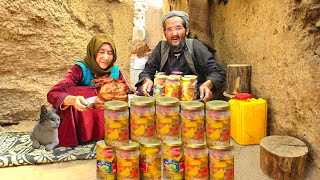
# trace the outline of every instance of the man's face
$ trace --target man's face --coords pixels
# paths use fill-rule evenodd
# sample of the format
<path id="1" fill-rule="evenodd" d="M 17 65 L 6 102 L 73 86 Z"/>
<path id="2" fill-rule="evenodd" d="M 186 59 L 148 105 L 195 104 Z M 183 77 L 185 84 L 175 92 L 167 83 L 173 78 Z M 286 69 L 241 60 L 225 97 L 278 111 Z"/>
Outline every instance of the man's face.
<path id="1" fill-rule="evenodd" d="M 189 31 L 189 28 L 184 28 L 183 23 L 183 19 L 179 17 L 174 16 L 174 17 L 169 18 L 165 21 L 165 25 L 164 34 L 168 42 L 172 47 L 177 48 L 178 48 L 180 51 L 183 46 L 181 45 L 184 45 L 184 40 L 186 36 Z"/>

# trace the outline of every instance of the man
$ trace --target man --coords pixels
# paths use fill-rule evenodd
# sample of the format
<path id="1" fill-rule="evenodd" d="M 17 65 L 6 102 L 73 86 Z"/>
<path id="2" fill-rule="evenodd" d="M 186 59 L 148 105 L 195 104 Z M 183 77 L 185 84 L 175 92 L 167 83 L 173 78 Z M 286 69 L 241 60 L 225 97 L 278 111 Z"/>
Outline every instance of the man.
<path id="1" fill-rule="evenodd" d="M 148 60 L 144 69 L 139 76 L 139 80 L 136 85 L 139 94 L 147 96 L 151 91 L 153 87 L 153 80 L 156 72 L 165 72 L 166 75 L 170 75 L 172 71 L 178 71 L 183 72 L 184 75 L 190 74 L 197 75 L 198 79 L 197 87 L 198 91 L 197 98 L 201 99 L 205 102 L 212 100 L 214 91 L 214 95 L 220 91 L 225 80 L 225 70 L 213 59 L 212 54 L 205 45 L 195 39 L 193 40 L 187 38 L 189 31 L 189 16 L 185 12 L 179 11 L 171 11 L 163 17 L 162 21 L 163 31 L 167 41 L 162 41 L 158 43 Z"/>

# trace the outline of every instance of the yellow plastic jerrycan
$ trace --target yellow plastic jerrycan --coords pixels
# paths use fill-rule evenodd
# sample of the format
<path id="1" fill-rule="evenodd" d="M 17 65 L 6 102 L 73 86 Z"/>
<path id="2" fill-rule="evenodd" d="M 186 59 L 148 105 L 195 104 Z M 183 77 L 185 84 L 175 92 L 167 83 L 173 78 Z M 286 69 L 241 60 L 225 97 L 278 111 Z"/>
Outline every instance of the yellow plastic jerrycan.
<path id="1" fill-rule="evenodd" d="M 243 93 L 239 93 L 235 95 L 235 99 L 229 100 L 230 106 L 230 129 L 231 137 L 239 144 L 246 145 L 255 144 L 259 144 L 262 138 L 266 136 L 267 126 L 267 103 L 265 99 L 259 98 L 258 99 L 252 98 L 251 94 Z"/>

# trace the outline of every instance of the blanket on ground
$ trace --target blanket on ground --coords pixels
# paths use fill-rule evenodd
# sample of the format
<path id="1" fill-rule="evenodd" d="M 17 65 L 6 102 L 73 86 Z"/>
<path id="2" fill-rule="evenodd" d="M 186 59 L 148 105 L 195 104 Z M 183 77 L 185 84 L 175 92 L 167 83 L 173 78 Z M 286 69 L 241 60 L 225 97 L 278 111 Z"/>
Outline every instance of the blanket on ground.
<path id="1" fill-rule="evenodd" d="M 96 159 L 96 142 L 90 142 L 78 145 L 74 147 L 56 147 L 51 151 L 46 151 L 42 145 L 39 149 L 33 149 L 32 144 L 30 137 L 31 132 L 2 132 L 0 135 L 0 167 L 4 167 L 26 165 L 39 164 L 59 162 L 77 160 Z"/>

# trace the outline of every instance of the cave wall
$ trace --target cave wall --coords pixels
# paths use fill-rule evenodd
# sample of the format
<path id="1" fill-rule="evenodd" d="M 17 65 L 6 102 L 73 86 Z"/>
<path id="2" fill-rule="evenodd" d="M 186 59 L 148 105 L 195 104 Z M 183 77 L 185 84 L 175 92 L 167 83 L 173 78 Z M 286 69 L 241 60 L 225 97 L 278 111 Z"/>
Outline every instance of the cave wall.
<path id="1" fill-rule="evenodd" d="M 1 75 L 0 92 L 0 120 L 12 120 L 16 121 L 27 120 L 37 120 L 39 115 L 41 105 L 46 103 L 46 93 L 71 66 L 77 61 L 83 59 L 86 53 L 86 45 L 94 34 L 103 32 L 112 36 L 116 46 L 118 54 L 118 59 L 116 63 L 124 73 L 126 77 L 129 77 L 129 62 L 134 11 L 133 10 L 133 0 L 115 0 L 111 1 L 107 0 L 47 0 L 49 1 L 35 0 L 31 1 L 27 0 L 0 0 L 0 52 L 0 71 Z"/>
<path id="2" fill-rule="evenodd" d="M 229 1 L 228 4 L 212 2 L 210 8 L 210 18 L 213 44 L 216 51 L 215 55 L 216 59 L 224 65 L 240 63 L 248 64 L 252 64 L 252 72 L 251 91 L 254 97 L 260 97 L 266 99 L 268 103 L 268 135 L 287 135 L 299 138 L 307 144 L 310 152 L 308 157 L 307 170 L 307 177 L 320 177 L 320 144 L 317 139 L 320 135 L 320 113 L 319 109 L 320 105 L 320 85 L 319 81 L 320 77 L 320 0 L 308 0 L 296 1 L 290 0 L 280 1 L 272 0 L 274 1 L 262 0 L 258 1 L 246 0 L 236 1 Z"/>

